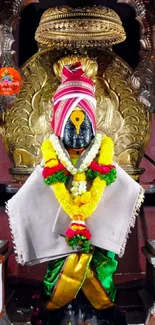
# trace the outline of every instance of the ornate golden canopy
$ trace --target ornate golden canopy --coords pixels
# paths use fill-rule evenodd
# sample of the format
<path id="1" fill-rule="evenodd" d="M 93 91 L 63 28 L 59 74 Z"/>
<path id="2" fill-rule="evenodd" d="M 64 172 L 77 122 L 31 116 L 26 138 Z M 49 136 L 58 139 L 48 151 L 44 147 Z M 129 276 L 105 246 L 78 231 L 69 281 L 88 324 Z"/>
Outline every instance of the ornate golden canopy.
<path id="1" fill-rule="evenodd" d="M 45 11 L 45 12 L 42 16 L 40 23 L 36 31 L 35 38 L 41 46 L 60 48 L 78 47 L 107 46 L 111 46 L 114 44 L 124 41 L 126 37 L 125 32 L 120 19 L 118 15 L 111 9 L 102 6 L 98 7 L 74 8 L 63 6 L 58 8 L 51 8 Z"/>

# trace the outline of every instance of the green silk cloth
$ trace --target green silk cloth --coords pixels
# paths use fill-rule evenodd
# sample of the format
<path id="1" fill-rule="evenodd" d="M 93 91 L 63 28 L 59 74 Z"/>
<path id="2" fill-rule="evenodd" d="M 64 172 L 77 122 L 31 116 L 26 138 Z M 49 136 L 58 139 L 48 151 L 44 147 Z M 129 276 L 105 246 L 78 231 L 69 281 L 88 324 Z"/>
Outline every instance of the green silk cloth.
<path id="1" fill-rule="evenodd" d="M 113 301 L 115 300 L 116 292 L 116 288 L 114 284 L 113 277 L 114 274 L 117 268 L 118 263 L 115 258 L 115 254 L 113 252 L 107 251 L 107 252 L 102 250 L 96 249 L 94 252 L 93 257 L 91 263 L 91 267 L 95 272 L 96 277 L 99 281 L 103 287 L 106 291 L 111 300 Z"/>
<path id="2" fill-rule="evenodd" d="M 113 279 L 113 276 L 116 270 L 118 263 L 115 258 L 115 254 L 111 252 L 98 249 L 95 249 L 93 253 L 93 257 L 90 263 L 90 267 L 94 272 L 96 277 L 104 289 L 111 300 L 113 301 L 115 300 L 116 290 Z M 63 268 L 66 258 L 62 258 L 56 260 L 49 263 L 44 280 L 44 289 L 47 296 L 51 296 L 53 290 L 57 283 L 60 274 Z"/>
<path id="3" fill-rule="evenodd" d="M 43 281 L 44 283 L 44 289 L 47 296 L 51 296 L 53 289 L 55 286 L 59 277 L 59 275 L 63 267 L 66 258 L 61 258 L 50 262 L 47 269 L 46 274 Z"/>

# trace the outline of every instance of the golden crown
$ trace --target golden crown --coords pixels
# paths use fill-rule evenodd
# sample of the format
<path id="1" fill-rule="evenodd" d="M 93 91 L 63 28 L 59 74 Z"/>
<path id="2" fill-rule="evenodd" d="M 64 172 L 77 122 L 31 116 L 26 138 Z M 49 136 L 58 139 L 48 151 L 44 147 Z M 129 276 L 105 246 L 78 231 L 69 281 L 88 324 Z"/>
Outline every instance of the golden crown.
<path id="1" fill-rule="evenodd" d="M 126 36 L 122 23 L 119 16 L 111 9 L 102 6 L 98 7 L 96 6 L 92 7 L 80 8 L 73 8 L 66 6 L 62 6 L 64 7 L 51 8 L 44 12 L 41 18 L 40 23 L 36 31 L 35 38 L 38 43 L 47 47 L 51 46 L 56 48 L 73 47 L 83 47 L 106 46 L 110 47 L 113 45 L 121 42 L 125 40 Z"/>

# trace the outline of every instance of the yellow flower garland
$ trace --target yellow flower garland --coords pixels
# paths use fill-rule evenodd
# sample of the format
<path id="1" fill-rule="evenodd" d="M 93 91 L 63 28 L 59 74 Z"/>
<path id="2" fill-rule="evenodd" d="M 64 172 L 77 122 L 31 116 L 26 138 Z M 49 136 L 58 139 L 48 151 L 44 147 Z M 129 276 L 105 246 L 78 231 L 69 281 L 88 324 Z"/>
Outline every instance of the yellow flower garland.
<path id="1" fill-rule="evenodd" d="M 76 220 L 84 220 L 90 216 L 95 210 L 102 196 L 106 186 L 106 181 L 102 180 L 98 177 L 96 177 L 93 182 L 90 190 L 83 194 L 73 199 L 69 191 L 66 187 L 64 183 L 59 182 L 51 185 L 58 201 L 62 207 L 65 212 L 69 215 L 71 219 Z M 113 142 L 111 138 L 107 136 L 103 137 L 98 160 L 99 164 L 108 165 L 112 163 L 113 158 L 114 146 Z M 42 146 L 42 152 L 46 167 L 52 167 L 57 165 L 58 163 L 57 157 L 50 140 L 45 140 Z M 83 178 L 82 174 L 76 177 L 79 178 Z"/>
<path id="2" fill-rule="evenodd" d="M 74 200 L 71 196 L 64 183 L 57 183 L 52 185 L 52 187 L 54 191 L 56 197 L 65 212 L 74 220 L 84 220 L 90 216 L 95 210 L 102 196 L 104 190 L 106 186 L 106 182 L 98 177 L 94 179 L 92 186 L 90 190 L 91 198 L 88 203 L 85 203 L 79 206 L 75 204 Z"/>
<path id="3" fill-rule="evenodd" d="M 57 165 L 58 163 L 57 157 L 54 149 L 50 140 L 48 139 L 44 141 L 42 145 L 42 152 L 44 160 L 44 166 L 47 167 L 53 167 Z"/>
<path id="4" fill-rule="evenodd" d="M 104 136 L 102 139 L 101 147 L 100 149 L 100 153 L 98 161 L 99 164 L 104 165 L 108 165 L 112 164 L 114 152 L 114 145 L 113 141 L 110 137 Z"/>

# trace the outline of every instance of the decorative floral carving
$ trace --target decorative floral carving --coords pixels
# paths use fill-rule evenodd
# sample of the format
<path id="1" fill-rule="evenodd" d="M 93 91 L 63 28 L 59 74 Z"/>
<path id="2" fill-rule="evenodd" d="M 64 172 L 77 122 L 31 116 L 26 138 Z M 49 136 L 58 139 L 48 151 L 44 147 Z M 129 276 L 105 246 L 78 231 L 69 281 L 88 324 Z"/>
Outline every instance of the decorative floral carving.
<path id="1" fill-rule="evenodd" d="M 141 36 L 140 41 L 141 49 L 140 53 L 141 59 L 138 65 L 133 73 L 131 77 L 131 82 L 132 86 L 135 91 L 135 93 L 140 101 L 145 104 L 150 112 L 155 112 L 155 101 L 154 97 L 155 87 L 155 24 L 155 9 L 152 0 L 120 0 L 118 1 L 130 4 L 134 8 L 136 15 L 136 20 L 140 22 Z"/>

